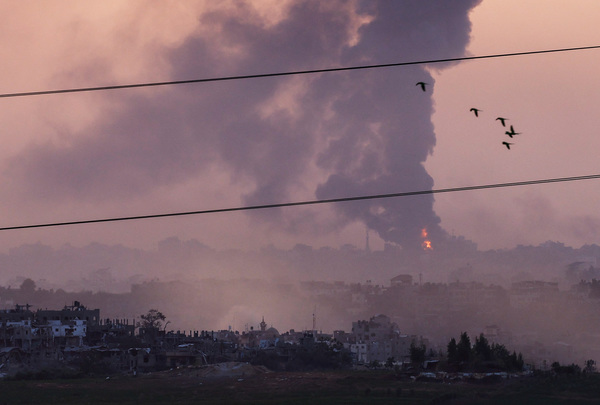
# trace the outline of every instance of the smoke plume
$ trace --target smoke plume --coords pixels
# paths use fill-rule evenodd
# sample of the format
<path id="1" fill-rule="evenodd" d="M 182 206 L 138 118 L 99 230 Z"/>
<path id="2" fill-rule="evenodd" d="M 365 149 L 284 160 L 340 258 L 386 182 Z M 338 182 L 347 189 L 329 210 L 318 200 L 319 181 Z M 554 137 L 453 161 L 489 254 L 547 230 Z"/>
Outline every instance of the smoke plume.
<path id="1" fill-rule="evenodd" d="M 211 168 L 226 172 L 233 187 L 239 187 L 243 204 L 279 203 L 301 197 L 328 198 L 431 189 L 434 181 L 422 166 L 437 142 L 432 124 L 434 80 L 424 65 L 417 66 L 235 81 L 105 94 L 120 107 L 83 132 L 64 135 L 68 142 L 39 144 L 26 149 L 9 162 L 7 173 L 24 187 L 28 197 L 57 203 L 72 201 L 126 201 L 160 187 L 166 190 L 204 175 Z M 173 80 L 394 62 L 463 56 L 470 32 L 469 12 L 480 0 L 438 1 L 326 1 L 307 0 L 282 3 L 279 17 L 267 19 L 256 2 L 239 2 L 200 13 L 197 30 L 180 45 L 156 51 L 169 61 Z M 309 229 L 330 230 L 358 221 L 377 232 L 383 240 L 416 249 L 421 245 L 421 229 L 426 228 L 434 243 L 445 236 L 433 207 L 433 195 L 341 204 L 335 207 L 336 218 L 325 218 L 314 209 L 253 213 L 262 221 L 273 221 L 293 232 Z M 425 93 L 414 84 L 419 80 L 429 84 Z"/>

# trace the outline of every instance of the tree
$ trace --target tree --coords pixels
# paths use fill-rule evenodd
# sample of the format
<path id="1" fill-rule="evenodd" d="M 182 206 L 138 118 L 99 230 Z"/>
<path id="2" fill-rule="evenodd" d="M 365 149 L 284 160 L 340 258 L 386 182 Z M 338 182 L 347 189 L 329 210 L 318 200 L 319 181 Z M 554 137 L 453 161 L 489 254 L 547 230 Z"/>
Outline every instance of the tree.
<path id="1" fill-rule="evenodd" d="M 447 350 L 447 358 L 449 363 L 452 364 L 458 363 L 458 355 L 457 344 L 455 338 L 451 338 L 450 342 L 448 343 Z"/>
<path id="2" fill-rule="evenodd" d="M 498 359 L 503 360 L 509 357 L 510 353 L 509 352 L 504 345 L 500 344 L 494 343 L 491 348 L 492 352 L 492 356 L 494 359 Z"/>
<path id="3" fill-rule="evenodd" d="M 488 342 L 487 338 L 481 332 L 480 336 L 475 338 L 474 351 L 477 358 L 482 361 L 488 361 L 492 360 L 492 350 Z"/>
<path id="4" fill-rule="evenodd" d="M 515 369 L 519 371 L 523 371 L 523 369 L 525 366 L 525 360 L 523 360 L 523 356 L 520 351 L 518 357 L 517 355 L 517 360 L 515 363 Z"/>
<path id="5" fill-rule="evenodd" d="M 161 329 L 162 323 L 166 318 L 164 314 L 159 311 L 155 309 L 150 309 L 147 314 L 140 315 L 141 321 L 139 325 L 140 327 L 150 329 Z"/>
<path id="6" fill-rule="evenodd" d="M 475 338 L 475 343 L 471 348 L 471 342 L 469 337 L 464 331 L 461 335 L 458 344 L 453 337 L 447 347 L 447 352 L 448 366 L 453 370 L 462 370 L 466 369 L 478 371 L 483 371 L 491 369 L 497 370 L 516 371 L 522 371 L 524 366 L 523 354 L 514 352 L 510 353 L 504 345 L 494 343 L 490 345 L 487 339 L 481 334 Z M 552 368 L 560 367 L 557 362 Z"/>
<path id="7" fill-rule="evenodd" d="M 416 345 L 415 342 L 412 342 L 410 348 L 410 357 L 411 363 L 417 364 L 421 364 L 422 365 L 425 360 L 426 356 L 426 347 L 424 344 Z"/>
<path id="8" fill-rule="evenodd" d="M 28 278 L 22 282 L 22 283 L 20 287 L 21 292 L 26 293 L 32 293 L 34 292 L 36 288 L 36 284 L 32 279 Z"/>
<path id="9" fill-rule="evenodd" d="M 470 361 L 472 348 L 470 339 L 466 332 L 463 332 L 460 337 L 457 347 L 458 361 L 467 363 Z"/>
<path id="10" fill-rule="evenodd" d="M 569 375 L 576 375 L 580 374 L 581 370 L 581 368 L 577 365 L 573 363 L 570 365 L 566 366 L 560 365 L 560 363 L 556 361 L 552 363 L 551 367 L 553 372 L 558 375 L 558 374 Z"/>
<path id="11" fill-rule="evenodd" d="M 592 373 L 596 372 L 596 364 L 595 360 L 591 359 L 590 359 L 585 362 L 585 366 L 583 371 L 587 373 Z"/>

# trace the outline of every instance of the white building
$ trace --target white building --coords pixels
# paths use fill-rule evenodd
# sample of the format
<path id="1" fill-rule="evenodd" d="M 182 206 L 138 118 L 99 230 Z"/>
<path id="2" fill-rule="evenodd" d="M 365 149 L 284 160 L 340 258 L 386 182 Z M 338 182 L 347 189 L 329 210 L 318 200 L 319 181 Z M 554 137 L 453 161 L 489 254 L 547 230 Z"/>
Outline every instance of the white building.
<path id="1" fill-rule="evenodd" d="M 63 338 L 70 344 L 74 344 L 80 346 L 82 345 L 83 339 L 87 333 L 87 320 L 74 319 L 69 321 L 64 322 L 59 320 L 48 320 L 48 325 L 51 331 L 52 339 Z"/>

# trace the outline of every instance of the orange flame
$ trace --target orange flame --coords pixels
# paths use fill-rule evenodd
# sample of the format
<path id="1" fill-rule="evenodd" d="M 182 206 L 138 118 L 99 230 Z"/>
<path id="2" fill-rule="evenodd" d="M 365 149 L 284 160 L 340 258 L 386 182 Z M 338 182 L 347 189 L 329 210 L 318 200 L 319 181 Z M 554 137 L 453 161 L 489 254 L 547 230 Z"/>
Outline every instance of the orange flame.
<path id="1" fill-rule="evenodd" d="M 421 244 L 424 250 L 433 250 L 432 244 L 430 240 L 427 239 L 428 237 L 428 233 L 426 229 L 427 228 L 423 228 L 421 232 L 421 235 L 423 239 L 425 239 Z"/>

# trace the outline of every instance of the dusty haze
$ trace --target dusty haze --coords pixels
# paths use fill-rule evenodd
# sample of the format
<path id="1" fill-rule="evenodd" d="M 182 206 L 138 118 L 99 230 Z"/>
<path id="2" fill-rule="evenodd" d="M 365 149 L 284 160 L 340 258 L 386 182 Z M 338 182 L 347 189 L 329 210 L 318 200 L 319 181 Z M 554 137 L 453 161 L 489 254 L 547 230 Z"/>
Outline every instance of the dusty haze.
<path id="1" fill-rule="evenodd" d="M 598 85 L 595 80 L 596 50 L 551 56 L 357 71 L 115 91 L 2 99 L 3 138 L 0 203 L 5 226 L 151 214 L 397 192 L 589 174 L 597 170 Z M 398 301 L 370 298 L 356 307 L 363 287 L 385 286 L 398 274 L 412 274 L 416 288 L 428 283 L 474 282 L 502 287 L 508 295 L 514 283 L 531 280 L 555 283 L 562 293 L 595 275 L 600 220 L 596 214 L 598 197 L 593 181 L 518 189 L 432 195 L 238 213 L 0 232 L 0 282 L 15 289 L 29 276 L 43 290 L 61 291 L 56 301 L 73 298 L 62 292 L 80 292 L 109 316 L 136 317 L 150 306 L 158 306 L 178 329 L 214 329 L 256 325 L 262 317 L 281 330 L 310 327 L 315 310 L 322 330 L 349 329 L 351 320 L 373 316 L 372 311 L 389 312 L 408 333 L 429 333 L 440 341 L 463 328 L 477 334 L 489 323 L 500 323 L 507 330 L 527 335 L 529 319 L 544 313 L 541 307 L 529 314 L 521 307 L 485 317 L 479 312 L 439 331 L 415 321 L 419 314 L 403 319 Z M 265 1 L 200 1 L 155 3 L 108 1 L 93 5 L 61 1 L 45 1 L 43 10 L 29 3 L 0 3 L 6 21 L 1 26 L 1 93 L 226 76 L 444 58 L 600 43 L 595 26 L 600 9 L 594 1 L 562 6 L 560 0 L 539 10 L 535 3 L 464 1 Z M 564 338 L 566 328 L 576 330 L 581 341 L 600 332 L 587 328 L 594 314 L 587 306 L 579 312 L 558 300 L 551 307 L 558 322 L 534 323 L 536 337 L 551 344 Z M 522 134 L 511 152 L 502 147 L 503 130 L 493 118 L 505 114 Z M 325 297 L 333 285 L 341 295 L 330 302 Z M 98 292 L 120 294 L 118 299 L 104 300 Z M 573 271 L 572 263 L 582 263 L 588 273 Z M 483 109 L 478 119 L 468 111 L 472 106 Z M 416 84 L 419 80 L 429 83 L 425 93 Z"/>

